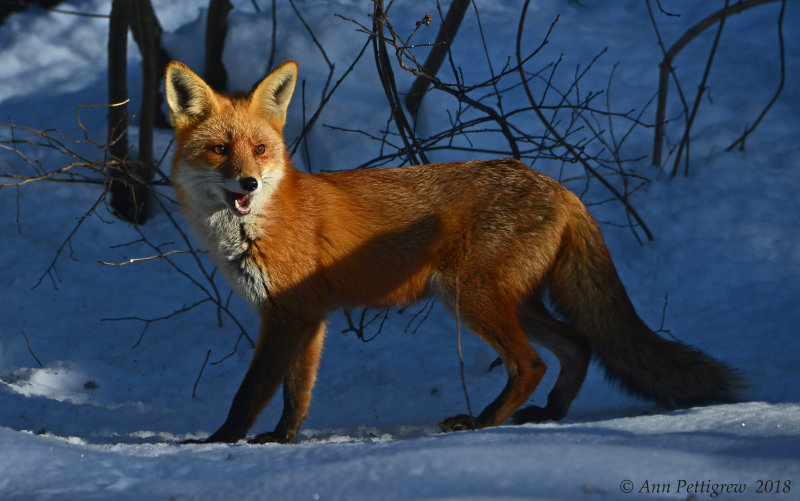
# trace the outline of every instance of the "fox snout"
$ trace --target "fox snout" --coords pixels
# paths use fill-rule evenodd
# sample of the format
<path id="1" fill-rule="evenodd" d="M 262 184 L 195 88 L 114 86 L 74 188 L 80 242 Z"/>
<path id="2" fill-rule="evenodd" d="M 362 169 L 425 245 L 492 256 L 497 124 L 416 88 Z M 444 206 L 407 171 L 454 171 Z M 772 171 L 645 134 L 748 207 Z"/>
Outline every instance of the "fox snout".
<path id="1" fill-rule="evenodd" d="M 251 177 L 240 178 L 239 183 L 242 189 L 246 192 L 253 192 L 257 190 L 259 186 L 259 182 L 255 177 Z"/>
<path id="2" fill-rule="evenodd" d="M 248 176 L 240 178 L 236 181 L 238 185 L 236 190 L 226 189 L 227 201 L 230 207 L 235 214 L 242 216 L 250 214 L 251 210 L 251 204 L 253 197 L 259 190 L 261 186 L 261 182 L 255 177 Z"/>

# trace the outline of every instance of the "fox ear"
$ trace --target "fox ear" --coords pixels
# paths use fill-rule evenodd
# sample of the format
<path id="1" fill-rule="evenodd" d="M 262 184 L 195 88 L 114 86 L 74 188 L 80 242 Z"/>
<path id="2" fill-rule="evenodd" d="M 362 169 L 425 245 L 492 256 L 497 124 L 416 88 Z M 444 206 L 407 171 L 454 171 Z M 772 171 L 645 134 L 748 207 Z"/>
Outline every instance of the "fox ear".
<path id="1" fill-rule="evenodd" d="M 274 70 L 251 90 L 249 108 L 250 112 L 268 118 L 281 129 L 286 121 L 286 112 L 295 87 L 298 69 L 296 61 L 287 61 Z"/>
<path id="2" fill-rule="evenodd" d="M 214 110 L 214 92 L 201 78 L 186 66 L 179 62 L 173 61 L 167 65 L 165 76 L 166 88 L 166 96 L 169 107 L 170 117 L 173 126 L 187 124 L 207 116 Z"/>

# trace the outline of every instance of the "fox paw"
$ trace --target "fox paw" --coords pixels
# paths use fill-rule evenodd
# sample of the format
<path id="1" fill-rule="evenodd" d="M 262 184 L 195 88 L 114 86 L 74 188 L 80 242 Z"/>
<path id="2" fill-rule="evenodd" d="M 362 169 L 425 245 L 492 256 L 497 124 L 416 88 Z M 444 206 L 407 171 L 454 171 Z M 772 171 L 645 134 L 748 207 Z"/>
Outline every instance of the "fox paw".
<path id="1" fill-rule="evenodd" d="M 477 428 L 477 424 L 475 418 L 469 415 L 460 415 L 448 418 L 439 423 L 440 430 L 445 433 L 449 432 L 468 430 L 473 430 Z"/>
<path id="2" fill-rule="evenodd" d="M 267 432 L 256 435 L 256 436 L 248 441 L 249 444 L 261 444 L 274 443 L 287 444 L 292 442 L 293 440 L 289 438 L 284 434 L 273 432 Z"/>
<path id="3" fill-rule="evenodd" d="M 203 444 L 218 443 L 225 443 L 234 444 L 239 440 L 229 439 L 230 440 L 217 437 L 213 435 L 205 440 L 195 439 L 187 439 L 177 442 L 181 445 Z"/>
<path id="4" fill-rule="evenodd" d="M 539 423 L 552 420 L 556 421 L 562 418 L 564 416 L 546 407 L 534 406 L 530 406 L 519 410 L 512 415 L 512 420 L 515 424 L 534 423 Z"/>

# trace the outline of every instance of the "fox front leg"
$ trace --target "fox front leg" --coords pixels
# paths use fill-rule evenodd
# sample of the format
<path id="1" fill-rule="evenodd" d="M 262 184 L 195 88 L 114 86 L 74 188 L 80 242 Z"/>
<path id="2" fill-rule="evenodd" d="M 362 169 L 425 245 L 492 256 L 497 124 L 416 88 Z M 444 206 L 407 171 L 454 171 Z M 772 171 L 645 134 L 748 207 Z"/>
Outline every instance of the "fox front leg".
<path id="1" fill-rule="evenodd" d="M 325 336 L 325 323 L 322 322 L 300 356 L 291 368 L 283 383 L 283 395 L 284 405 L 282 415 L 274 431 L 260 434 L 250 441 L 250 443 L 293 443 L 300 426 L 307 416 L 310 404 L 312 391 L 316 378 Z"/>
<path id="2" fill-rule="evenodd" d="M 321 322 L 300 322 L 301 315 L 283 315 L 268 313 L 263 315 L 259 340 L 248 370 L 235 396 L 226 420 L 222 426 L 205 441 L 234 443 L 244 438 L 260 413 L 274 395 L 281 383 L 291 373 L 296 360 L 306 358 L 305 350 L 311 339 L 319 336 Z M 302 420 L 297 417 L 304 416 L 309 403 L 306 399 L 304 409 L 300 406 L 291 408 L 286 415 L 287 433 L 294 426 L 294 433 Z M 307 381 L 302 378 L 298 378 L 302 383 Z M 294 321 L 283 321 L 287 317 Z M 310 385 L 307 389 L 310 399 Z"/>

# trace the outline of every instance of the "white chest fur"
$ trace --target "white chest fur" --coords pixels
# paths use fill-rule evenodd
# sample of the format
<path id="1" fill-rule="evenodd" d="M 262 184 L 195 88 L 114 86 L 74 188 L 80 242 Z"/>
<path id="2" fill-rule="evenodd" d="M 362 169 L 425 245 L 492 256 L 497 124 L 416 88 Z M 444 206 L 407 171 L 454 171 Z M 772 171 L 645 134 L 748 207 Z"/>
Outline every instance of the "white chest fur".
<path id="1" fill-rule="evenodd" d="M 194 235 L 198 238 L 203 249 L 207 250 L 212 261 L 223 274 L 233 289 L 253 308 L 258 310 L 267 298 L 269 287 L 269 275 L 266 269 L 255 265 L 252 255 L 254 249 L 255 233 L 254 223 L 257 219 L 256 214 L 260 211 L 265 200 L 269 198 L 269 194 L 263 189 L 257 199 L 252 202 L 252 214 L 245 216 L 236 215 L 225 203 L 224 179 L 217 171 L 210 169 L 196 170 L 181 162 L 176 170 L 176 183 L 180 185 L 185 195 L 184 201 L 184 213 L 190 222 Z"/>
<path id="2" fill-rule="evenodd" d="M 202 209 L 193 212 L 191 207 L 187 212 L 194 234 L 200 241 L 203 248 L 207 250 L 212 261 L 223 274 L 235 292 L 245 299 L 252 308 L 258 310 L 267 298 L 269 283 L 269 278 L 267 270 L 257 266 L 252 258 L 254 236 L 248 223 L 249 217 L 240 217 L 235 215 L 228 209 L 224 207 L 203 212 Z"/>

